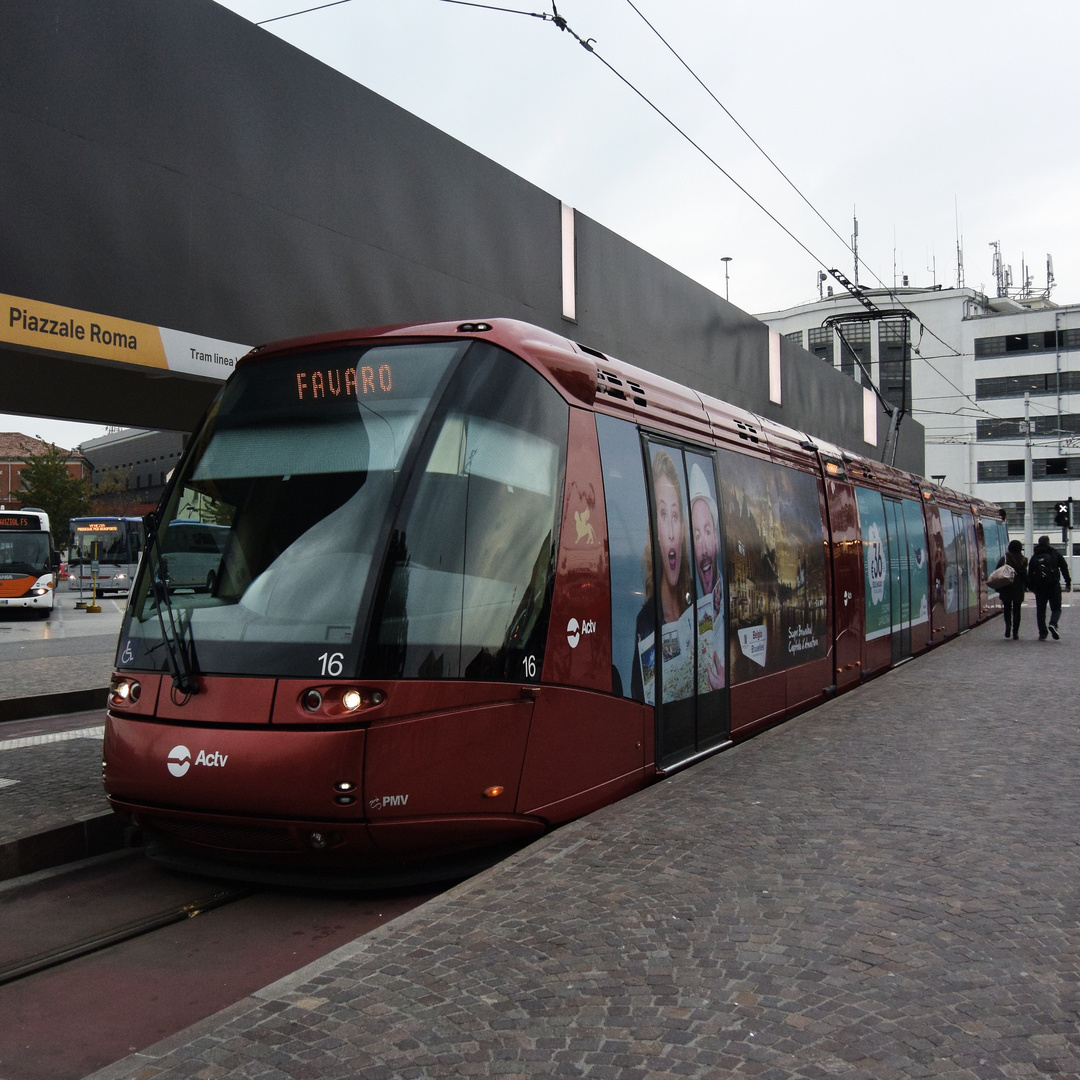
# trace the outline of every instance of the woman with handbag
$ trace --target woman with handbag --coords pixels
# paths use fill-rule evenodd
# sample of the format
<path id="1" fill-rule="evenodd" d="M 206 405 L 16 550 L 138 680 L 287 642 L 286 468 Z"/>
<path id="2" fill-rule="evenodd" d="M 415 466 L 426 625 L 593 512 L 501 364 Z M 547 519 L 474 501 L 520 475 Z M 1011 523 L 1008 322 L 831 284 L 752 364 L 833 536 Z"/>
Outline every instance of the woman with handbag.
<path id="1" fill-rule="evenodd" d="M 1020 540 L 1011 540 L 1005 555 L 997 567 L 1007 566 L 1012 568 L 1014 575 L 1012 583 L 998 589 L 1004 605 L 1005 637 L 1017 639 L 1021 618 L 1021 610 L 1026 590 L 1026 575 L 1028 560 L 1023 554 L 1023 546 Z"/>

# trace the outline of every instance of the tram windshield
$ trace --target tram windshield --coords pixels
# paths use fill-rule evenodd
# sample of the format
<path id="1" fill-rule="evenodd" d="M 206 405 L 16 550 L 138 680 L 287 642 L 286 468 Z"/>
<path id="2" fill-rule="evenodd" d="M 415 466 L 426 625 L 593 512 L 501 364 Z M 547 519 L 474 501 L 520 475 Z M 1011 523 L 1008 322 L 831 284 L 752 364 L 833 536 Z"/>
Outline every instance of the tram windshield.
<path id="1" fill-rule="evenodd" d="M 265 673 L 314 672 L 337 675 L 355 660 L 358 613 L 395 484 L 415 434 L 439 387 L 469 342 L 436 343 L 317 351 L 240 366 L 218 398 L 171 488 L 158 525 L 156 549 L 146 561 L 131 603 L 119 654 L 136 664 L 165 665 L 158 602 L 193 645 L 198 671 Z"/>
<path id="2" fill-rule="evenodd" d="M 128 611 L 119 646 L 119 666 L 165 670 L 178 641 L 196 673 L 502 679 L 539 678 L 552 588 L 568 425 L 568 407 L 556 391 L 523 361 L 487 342 L 394 344 L 274 357 L 240 366 L 219 396 L 172 484 Z"/>

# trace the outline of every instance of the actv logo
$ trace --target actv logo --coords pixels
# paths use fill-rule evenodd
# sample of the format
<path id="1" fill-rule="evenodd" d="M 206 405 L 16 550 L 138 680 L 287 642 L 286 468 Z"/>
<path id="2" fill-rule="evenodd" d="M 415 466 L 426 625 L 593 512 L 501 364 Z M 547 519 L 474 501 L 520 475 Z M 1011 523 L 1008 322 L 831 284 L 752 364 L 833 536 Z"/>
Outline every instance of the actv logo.
<path id="1" fill-rule="evenodd" d="M 224 767 L 229 756 L 216 751 L 208 753 L 200 749 L 193 762 L 190 751 L 185 745 L 178 745 L 171 750 L 167 759 L 167 768 L 174 777 L 183 777 L 189 770 L 192 765 L 211 767 Z"/>
<path id="2" fill-rule="evenodd" d="M 571 618 L 567 625 L 567 641 L 571 648 L 576 648 L 580 641 L 581 637 L 596 632 L 596 624 L 594 620 L 586 620 L 580 623 L 576 618 Z"/>
<path id="3" fill-rule="evenodd" d="M 181 777 L 185 775 L 189 769 L 191 764 L 191 759 L 190 752 L 186 746 L 178 745 L 171 750 L 168 757 L 167 764 L 168 769 L 171 774 L 176 777 Z"/>

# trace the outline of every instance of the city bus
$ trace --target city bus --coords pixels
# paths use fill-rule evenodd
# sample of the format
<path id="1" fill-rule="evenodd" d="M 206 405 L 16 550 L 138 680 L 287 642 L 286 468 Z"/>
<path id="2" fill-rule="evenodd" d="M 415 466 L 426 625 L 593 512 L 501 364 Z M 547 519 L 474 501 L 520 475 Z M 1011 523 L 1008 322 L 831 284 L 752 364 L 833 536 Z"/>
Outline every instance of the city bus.
<path id="1" fill-rule="evenodd" d="M 41 510 L 31 508 L 17 511 L 0 511 L 0 608 L 30 610 L 47 619 L 54 608 L 56 575 L 58 560 L 53 548 L 48 514 Z"/>
<path id="2" fill-rule="evenodd" d="M 88 595 L 92 588 L 96 562 L 96 586 L 98 595 L 108 592 L 128 593 L 143 549 L 143 523 L 141 518 L 97 516 L 70 519 L 69 526 L 68 588 Z"/>
<path id="3" fill-rule="evenodd" d="M 181 517 L 170 522 L 159 538 L 164 574 L 170 590 L 185 589 L 212 592 L 217 579 L 230 533 L 230 526 Z"/>

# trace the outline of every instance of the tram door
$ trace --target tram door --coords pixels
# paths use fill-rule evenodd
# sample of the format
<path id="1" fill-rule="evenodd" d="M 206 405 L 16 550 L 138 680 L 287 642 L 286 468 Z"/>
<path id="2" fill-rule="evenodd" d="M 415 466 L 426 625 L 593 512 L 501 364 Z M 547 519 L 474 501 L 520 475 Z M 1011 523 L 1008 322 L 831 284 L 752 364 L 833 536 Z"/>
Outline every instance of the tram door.
<path id="1" fill-rule="evenodd" d="M 900 500 L 883 498 L 888 538 L 888 561 L 892 617 L 891 658 L 894 665 L 912 654 L 912 641 L 911 626 L 912 620 L 911 553 L 903 507 Z"/>
<path id="2" fill-rule="evenodd" d="M 969 569 L 968 546 L 965 524 L 965 515 L 953 513 L 954 529 L 954 552 L 956 561 L 957 599 L 959 629 L 964 630 L 970 627 L 969 610 Z"/>
<path id="3" fill-rule="evenodd" d="M 947 615 L 957 614 L 957 630 L 962 631 L 971 626 L 971 609 L 977 605 L 978 587 L 977 567 L 978 559 L 973 520 L 971 516 L 939 508 L 946 564 L 945 571 L 945 609 Z"/>
<path id="4" fill-rule="evenodd" d="M 968 610 L 968 625 L 970 625 L 973 616 L 977 621 L 979 605 L 979 548 L 974 516 L 968 514 L 963 515 L 967 554 L 966 567 L 967 589 L 964 601 Z"/>
<path id="5" fill-rule="evenodd" d="M 882 497 L 888 540 L 889 587 L 891 612 L 891 659 L 894 664 L 914 654 L 915 646 L 913 627 L 920 627 L 918 644 L 921 649 L 926 643 L 926 625 L 929 619 L 928 554 L 926 533 L 921 507 L 913 500 Z"/>
<path id="6" fill-rule="evenodd" d="M 714 456 L 709 452 L 646 439 L 650 497 L 651 589 L 646 586 L 646 602 L 652 601 L 655 622 L 652 673 L 657 719 L 656 763 L 663 769 L 723 743 L 728 738 L 728 708 L 726 684 L 726 592 L 722 578 L 719 508 Z"/>

